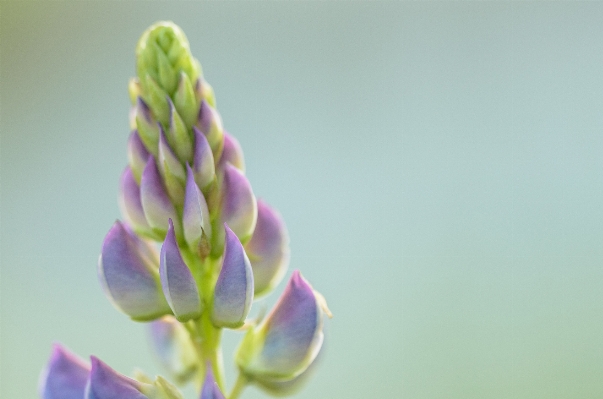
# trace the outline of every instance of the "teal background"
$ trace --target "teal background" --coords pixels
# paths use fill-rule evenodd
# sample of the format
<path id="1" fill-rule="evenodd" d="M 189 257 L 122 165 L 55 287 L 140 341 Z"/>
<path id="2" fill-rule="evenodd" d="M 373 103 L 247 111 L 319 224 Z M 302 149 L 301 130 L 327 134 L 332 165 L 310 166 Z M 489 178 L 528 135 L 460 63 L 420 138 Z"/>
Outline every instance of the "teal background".
<path id="1" fill-rule="evenodd" d="M 126 163 L 129 103 L 126 83 L 134 73 L 134 46 L 143 29 L 160 18 L 173 20 L 185 30 L 208 81 L 213 85 L 226 128 L 240 140 L 255 193 L 280 209 L 290 231 L 292 252 L 291 270 L 298 268 L 326 297 L 335 317 L 327 323 L 327 345 L 321 368 L 297 398 L 603 398 L 603 50 L 603 4 L 595 2 L 435 2 L 210 2 L 5 3 L 0 4 L 1 335 L 0 398 L 35 398 L 38 374 L 48 358 L 52 341 L 60 341 L 84 357 L 94 353 L 124 374 L 138 366 L 152 374 L 160 372 L 148 350 L 143 325 L 131 322 L 108 303 L 96 280 L 96 263 L 103 237 L 118 216 L 117 181 Z M 240 336 L 232 332 L 225 340 L 229 382 L 233 382 L 232 352 Z M 270 306 L 283 288 L 283 282 L 261 306 Z M 243 398 L 264 397 L 252 387 Z"/>

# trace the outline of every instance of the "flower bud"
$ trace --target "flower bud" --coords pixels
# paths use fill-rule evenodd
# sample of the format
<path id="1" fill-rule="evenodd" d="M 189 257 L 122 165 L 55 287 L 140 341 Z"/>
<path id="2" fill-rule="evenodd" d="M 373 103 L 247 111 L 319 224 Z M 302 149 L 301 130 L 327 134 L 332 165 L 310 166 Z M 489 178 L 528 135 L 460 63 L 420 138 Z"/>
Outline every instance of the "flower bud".
<path id="1" fill-rule="evenodd" d="M 218 279 L 215 285 L 212 315 L 212 321 L 216 326 L 221 327 L 237 328 L 244 324 L 246 316 L 249 312 L 253 299 L 253 274 L 249 260 L 244 250 L 242 245 L 234 232 L 225 225 L 226 234 L 225 237 L 225 245 L 222 265 Z"/>
<path id="2" fill-rule="evenodd" d="M 184 237 L 192 251 L 196 251 L 204 233 L 209 240 L 211 237 L 211 222 L 209 212 L 205 198 L 199 189 L 195 181 L 192 169 L 187 164 L 187 177 L 186 188 L 183 211 L 183 223 Z"/>
<path id="3" fill-rule="evenodd" d="M 252 236 L 249 242 L 245 245 L 245 249 L 250 259 L 254 277 L 255 291 L 255 296 L 261 295 L 267 293 L 280 282 L 288 266 L 289 260 L 289 237 L 284 222 L 278 213 L 263 201 L 259 199 L 257 203 L 258 209 L 258 213 L 257 222 Z"/>
<path id="4" fill-rule="evenodd" d="M 223 129 L 221 117 L 216 110 L 207 103 L 207 101 L 203 100 L 199 109 L 197 123 L 196 125 L 201 132 L 205 135 L 212 149 L 215 158 L 219 158 L 223 145 Z"/>
<path id="5" fill-rule="evenodd" d="M 148 399 L 147 395 L 143 395 L 141 391 L 146 384 L 137 381 L 122 375 L 94 356 L 91 356 L 91 362 L 92 366 L 85 391 L 84 399 Z"/>
<path id="6" fill-rule="evenodd" d="M 211 85 L 202 78 L 200 78 L 196 81 L 195 88 L 195 97 L 199 103 L 204 100 L 212 107 L 216 107 L 214 90 Z"/>
<path id="7" fill-rule="evenodd" d="M 184 184 L 186 180 L 186 173 L 184 168 L 180 161 L 174 153 L 169 145 L 162 128 L 161 130 L 159 144 L 159 155 L 158 157 L 159 169 L 164 181 L 167 192 L 173 203 L 178 205 L 182 205 L 184 198 Z"/>
<path id="8" fill-rule="evenodd" d="M 250 184 L 246 177 L 238 169 L 228 163 L 224 169 L 221 210 L 222 214 L 222 221 L 227 224 L 232 229 L 242 242 L 246 242 L 250 237 L 254 230 L 257 219 L 257 203 Z"/>
<path id="9" fill-rule="evenodd" d="M 90 366 L 81 359 L 59 344 L 55 344 L 49 361 L 46 367 L 42 372 L 40 377 L 39 394 L 42 399 L 82 399 L 84 395 L 86 384 L 90 370 Z"/>
<path id="10" fill-rule="evenodd" d="M 160 131 L 160 126 L 154 117 L 147 103 L 140 97 L 138 97 L 135 108 L 135 117 L 137 129 L 140 138 L 149 153 L 150 153 L 157 157 L 157 148 Z"/>
<path id="11" fill-rule="evenodd" d="M 198 365 L 195 349 L 186 328 L 174 318 L 170 316 L 165 316 L 150 323 L 148 328 L 150 341 L 152 347 L 163 368 L 179 383 L 183 384 L 193 377 Z"/>
<path id="12" fill-rule="evenodd" d="M 172 218 L 176 221 L 176 211 L 167 193 L 153 157 L 150 155 L 141 178 L 141 201 L 145 216 L 149 224 L 159 236 L 163 237 L 168 229 L 168 219 Z"/>
<path id="13" fill-rule="evenodd" d="M 213 375 L 211 367 L 207 367 L 206 377 L 204 381 L 200 397 L 200 399 L 225 399 L 225 398 L 220 389 Z"/>
<path id="14" fill-rule="evenodd" d="M 129 165 L 135 178 L 137 183 L 140 184 L 140 180 L 145 166 L 149 156 L 149 152 L 145 147 L 139 135 L 137 130 L 133 130 L 130 135 L 128 142 L 128 157 Z"/>
<path id="15" fill-rule="evenodd" d="M 138 233 L 145 236 L 154 237 L 152 230 L 148 223 L 142 206 L 140 194 L 140 189 L 129 166 L 123 172 L 120 182 L 119 199 L 119 204 L 121 212 L 128 224 Z"/>
<path id="16" fill-rule="evenodd" d="M 118 309 L 129 315 L 132 319 L 143 321 L 153 319 L 171 312 L 161 290 L 159 279 L 158 266 L 151 253 L 151 249 L 134 234 L 129 233 L 118 220 L 105 237 L 98 266 L 98 276 L 105 293 Z"/>
<path id="17" fill-rule="evenodd" d="M 190 129 L 195 124 L 197 117 L 200 101 L 196 99 L 193 86 L 188 76 L 184 72 L 180 72 L 178 87 L 174 95 L 174 104 L 178 113 L 182 118 L 187 128 Z"/>
<path id="18" fill-rule="evenodd" d="M 225 165 L 228 163 L 232 165 L 238 169 L 242 172 L 246 171 L 245 170 L 243 152 L 238 140 L 226 132 L 224 132 L 224 144 L 222 154 L 220 158 L 219 165 L 219 169 L 223 170 Z"/>
<path id="19" fill-rule="evenodd" d="M 131 78 L 128 83 L 128 91 L 130 100 L 132 104 L 132 105 L 136 104 L 138 98 L 141 94 L 141 90 L 140 82 L 138 78 Z"/>
<path id="20" fill-rule="evenodd" d="M 286 288 L 268 317 L 258 326 L 249 330 L 237 351 L 236 358 L 240 371 L 253 380 L 262 381 L 286 381 L 296 377 L 306 370 L 316 357 L 321 347 L 323 341 L 321 300 L 297 270 L 292 276 Z"/>
<path id="21" fill-rule="evenodd" d="M 197 127 L 193 127 L 195 143 L 193 159 L 193 169 L 195 180 L 199 188 L 203 191 L 214 180 L 215 174 L 214 158 L 209 143 L 204 135 Z"/>
<path id="22" fill-rule="evenodd" d="M 189 268 L 184 261 L 180 252 L 177 242 L 172 220 L 170 218 L 168 231 L 161 249 L 160 260 L 160 275 L 162 288 L 169 305 L 177 319 L 181 322 L 200 317 L 201 312 L 201 304 L 198 289 L 194 278 Z"/>
<path id="23" fill-rule="evenodd" d="M 170 119 L 169 126 L 169 142 L 182 163 L 186 163 L 192 161 L 193 151 L 193 144 L 189 134 L 188 129 L 181 117 L 178 113 L 172 101 L 168 97 Z"/>

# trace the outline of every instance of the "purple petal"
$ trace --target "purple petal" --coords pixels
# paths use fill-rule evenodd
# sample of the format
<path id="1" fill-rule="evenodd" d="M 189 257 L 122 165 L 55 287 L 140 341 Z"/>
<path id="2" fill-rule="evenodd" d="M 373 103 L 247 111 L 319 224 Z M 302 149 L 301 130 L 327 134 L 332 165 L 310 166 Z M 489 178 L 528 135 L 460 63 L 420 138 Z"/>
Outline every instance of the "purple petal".
<path id="1" fill-rule="evenodd" d="M 144 242 L 136 242 L 136 236 L 129 233 L 118 220 L 106 235 L 103 245 L 98 268 L 99 279 L 106 294 L 116 307 L 136 320 L 149 320 L 171 312 L 161 291 L 158 272 L 149 261 L 149 254 L 140 251 Z"/>
<path id="2" fill-rule="evenodd" d="M 258 213 L 257 222 L 252 236 L 249 242 L 245 246 L 246 251 L 250 259 L 254 275 L 255 293 L 256 296 L 267 292 L 280 282 L 288 266 L 289 260 L 289 237 L 284 222 L 279 214 L 262 200 L 258 200 Z"/>
<path id="3" fill-rule="evenodd" d="M 176 213 L 173 205 L 167 193 L 153 157 L 150 156 L 144 169 L 141 181 L 141 201 L 146 218 L 149 224 L 152 228 L 157 230 L 162 237 L 168 229 L 168 219 L 172 218 L 176 221 Z"/>
<path id="4" fill-rule="evenodd" d="M 249 260 L 246 255 L 242 245 L 234 232 L 225 225 L 226 235 L 223 261 L 219 276 L 215 287 L 212 316 L 212 320 L 215 325 L 236 328 L 244 324 L 245 319 L 250 309 L 253 298 L 253 274 Z"/>
<path id="5" fill-rule="evenodd" d="M 192 169 L 187 164 L 187 170 L 188 174 L 187 178 L 183 212 L 183 224 L 184 236 L 187 242 L 192 249 L 197 248 L 204 231 L 209 240 L 211 237 L 211 224 L 209 212 L 205 198 L 199 189 L 195 181 Z"/>
<path id="6" fill-rule="evenodd" d="M 59 344 L 55 344 L 49 361 L 40 378 L 39 392 L 42 399 L 83 399 L 86 385 L 91 367 L 81 359 Z"/>
<path id="7" fill-rule="evenodd" d="M 184 383 L 193 375 L 197 367 L 197 361 L 196 353 L 187 330 L 182 324 L 176 321 L 173 317 L 166 316 L 149 323 L 148 331 L 151 345 L 161 364 L 179 383 Z"/>
<path id="8" fill-rule="evenodd" d="M 205 135 L 213 151 L 214 155 L 219 155 L 223 144 L 223 131 L 222 122 L 220 116 L 216 110 L 208 104 L 204 99 L 201 103 L 196 125 L 201 132 Z"/>
<path id="9" fill-rule="evenodd" d="M 232 136 L 225 131 L 224 134 L 224 144 L 221 157 L 219 163 L 219 168 L 223 170 L 225 165 L 229 163 L 235 167 L 243 172 L 245 171 L 245 167 L 243 153 L 242 149 L 237 139 Z"/>
<path id="10" fill-rule="evenodd" d="M 119 203 L 122 214 L 126 220 L 136 231 L 140 231 L 142 233 L 150 233 L 151 229 L 146 219 L 141 201 L 140 193 L 140 189 L 129 166 L 123 172 L 120 183 Z"/>
<path id="11" fill-rule="evenodd" d="M 196 182 L 199 188 L 203 189 L 214 180 L 215 172 L 214 158 L 209 143 L 204 135 L 197 127 L 193 127 L 195 142 L 193 161 L 193 169 Z"/>
<path id="12" fill-rule="evenodd" d="M 179 321 L 183 322 L 200 316 L 201 312 L 201 306 L 199 292 L 194 278 L 189 268 L 184 261 L 180 253 L 171 219 L 170 218 L 168 231 L 161 249 L 160 262 L 160 270 L 161 284 L 166 298 L 174 314 Z"/>
<path id="13" fill-rule="evenodd" d="M 322 314 L 317 300 L 311 286 L 301 276 L 299 272 L 295 270 L 284 292 L 270 314 L 258 328 L 256 335 L 262 339 L 256 343 L 262 349 L 256 349 L 254 356 L 247 360 L 247 364 L 239 364 L 251 376 L 268 376 L 273 379 L 282 379 L 287 380 L 302 373 L 315 358 L 322 344 L 323 339 L 322 326 Z"/>
<path id="14" fill-rule="evenodd" d="M 203 386 L 201 393 L 200 399 L 225 399 L 224 395 L 221 392 L 217 383 L 214 378 L 211 368 L 208 365 L 207 370 L 206 377 L 204 381 Z"/>
<path id="15" fill-rule="evenodd" d="M 257 203 L 250 184 L 246 177 L 238 169 L 231 165 L 227 164 L 224 171 L 223 185 L 222 210 L 222 221 L 227 224 L 232 229 L 242 242 L 246 242 L 250 237 L 255 227 L 257 216 Z"/>
<path id="16" fill-rule="evenodd" d="M 140 390 L 143 384 L 137 381 L 120 374 L 92 355 L 91 360 L 92 365 L 89 379 L 86 388 L 85 399 L 148 399 L 148 397 L 142 394 Z"/>
<path id="17" fill-rule="evenodd" d="M 140 183 L 141 176 L 149 156 L 149 153 L 145 147 L 139 135 L 137 130 L 133 130 L 130 135 L 128 142 L 128 158 L 130 167 L 138 184 Z"/>

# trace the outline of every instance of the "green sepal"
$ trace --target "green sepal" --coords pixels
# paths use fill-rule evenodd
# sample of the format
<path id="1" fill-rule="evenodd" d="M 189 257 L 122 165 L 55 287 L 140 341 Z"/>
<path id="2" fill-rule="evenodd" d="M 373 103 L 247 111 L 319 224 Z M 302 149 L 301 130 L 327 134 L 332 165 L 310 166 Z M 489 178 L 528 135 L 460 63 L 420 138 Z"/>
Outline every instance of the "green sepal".
<path id="1" fill-rule="evenodd" d="M 199 102 L 195 97 L 194 89 L 188 75 L 182 72 L 180 74 L 178 87 L 174 95 L 174 104 L 184 123 L 189 130 L 195 123 L 199 109 Z"/>
<path id="2" fill-rule="evenodd" d="M 140 392 L 150 399 L 183 399 L 183 397 L 176 387 L 169 382 L 162 376 L 157 376 L 155 380 L 152 384 L 148 385 L 143 385 Z"/>
<path id="3" fill-rule="evenodd" d="M 193 151 L 193 143 L 188 130 L 184 122 L 180 116 L 173 103 L 169 101 L 170 116 L 168 137 L 168 141 L 171 147 L 173 148 L 181 162 L 187 163 L 192 161 Z"/>
<path id="4" fill-rule="evenodd" d="M 158 145 L 160 130 L 158 123 L 153 118 L 149 121 L 144 115 L 137 113 L 135 118 L 136 122 L 136 126 L 141 140 L 147 149 L 153 156 L 157 157 L 158 153 Z"/>
<path id="5" fill-rule="evenodd" d="M 201 77 L 196 81 L 195 90 L 195 97 L 199 105 L 203 99 L 212 107 L 216 109 L 216 103 L 214 91 L 212 86 L 206 81 Z"/>
<path id="6" fill-rule="evenodd" d="M 180 162 L 169 149 L 160 144 L 159 147 L 159 169 L 165 184 L 169 196 L 174 204 L 178 206 L 182 206 L 184 201 L 185 186 L 186 176 L 184 168 Z"/>
<path id="7" fill-rule="evenodd" d="M 144 98 L 145 101 L 151 109 L 156 118 L 165 126 L 167 126 L 169 122 L 170 116 L 169 96 L 148 73 L 145 77 L 146 86 L 146 90 Z"/>

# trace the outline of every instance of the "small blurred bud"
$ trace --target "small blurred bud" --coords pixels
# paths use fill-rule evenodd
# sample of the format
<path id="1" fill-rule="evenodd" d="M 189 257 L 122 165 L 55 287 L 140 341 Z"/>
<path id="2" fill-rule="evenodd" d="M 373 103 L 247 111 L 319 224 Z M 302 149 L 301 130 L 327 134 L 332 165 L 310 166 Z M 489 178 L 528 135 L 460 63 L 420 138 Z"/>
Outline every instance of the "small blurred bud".
<path id="1" fill-rule="evenodd" d="M 232 136 L 226 132 L 224 132 L 224 144 L 222 154 L 220 158 L 219 165 L 219 169 L 223 170 L 227 163 L 231 164 L 242 172 L 245 172 L 245 167 L 243 153 L 242 149 L 237 139 Z"/>
<path id="2" fill-rule="evenodd" d="M 142 394 L 141 390 L 145 384 L 122 375 L 94 356 L 91 356 L 91 362 L 92 366 L 86 388 L 84 399 L 148 399 L 148 397 Z"/>
<path id="3" fill-rule="evenodd" d="M 245 245 L 245 249 L 250 259 L 254 275 L 255 291 L 256 296 L 265 294 L 272 290 L 281 280 L 288 266 L 289 260 L 289 237 L 284 222 L 279 214 L 272 208 L 262 200 L 258 200 L 258 213 L 257 222 L 252 236 L 249 242 Z"/>

